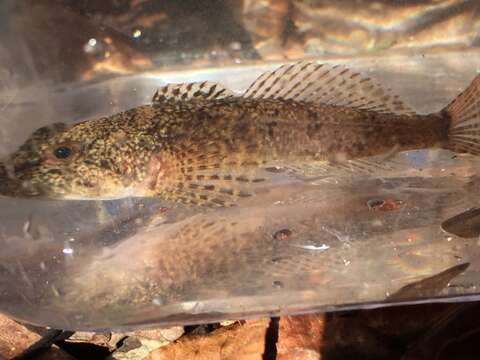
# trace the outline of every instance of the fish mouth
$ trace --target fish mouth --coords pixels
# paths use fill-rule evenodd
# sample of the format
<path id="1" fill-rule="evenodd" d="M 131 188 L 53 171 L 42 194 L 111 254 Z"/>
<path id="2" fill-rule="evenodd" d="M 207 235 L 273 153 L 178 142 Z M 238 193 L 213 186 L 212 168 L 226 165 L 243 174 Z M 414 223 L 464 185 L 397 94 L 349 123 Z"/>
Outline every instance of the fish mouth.
<path id="1" fill-rule="evenodd" d="M 5 162 L 0 162 L 0 196 L 14 197 L 19 198 L 23 198 L 40 197 L 45 195 L 45 191 L 31 182 L 27 181 L 23 181 L 15 176 L 15 172 L 9 164 Z"/>

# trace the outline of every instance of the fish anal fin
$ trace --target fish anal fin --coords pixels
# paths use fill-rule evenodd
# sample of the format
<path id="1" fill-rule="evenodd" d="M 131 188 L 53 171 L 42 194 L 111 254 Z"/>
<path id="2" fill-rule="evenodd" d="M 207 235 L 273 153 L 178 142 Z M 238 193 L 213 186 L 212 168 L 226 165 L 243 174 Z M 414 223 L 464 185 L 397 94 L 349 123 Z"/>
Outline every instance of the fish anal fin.
<path id="1" fill-rule="evenodd" d="M 413 111 L 400 101 L 397 95 L 393 94 L 390 89 L 385 89 L 370 79 L 359 74 L 342 65 L 319 64 L 311 62 L 301 62 L 289 65 L 283 65 L 274 71 L 264 73 L 253 82 L 242 96 L 246 98 L 265 99 L 289 99 L 304 102 L 342 106 L 379 112 L 385 112 L 397 114 L 413 114 Z"/>
<path id="2" fill-rule="evenodd" d="M 161 103 L 165 101 L 178 101 L 201 100 L 209 100 L 220 99 L 235 96 L 234 93 L 218 83 L 205 81 L 206 82 L 180 83 L 171 83 L 159 88 L 154 95 L 152 99 L 152 103 Z"/>
<path id="3" fill-rule="evenodd" d="M 352 178 L 353 176 L 376 177 L 390 177 L 411 167 L 408 163 L 406 158 L 398 156 L 393 157 L 387 156 L 373 156 L 371 157 L 361 158 L 352 160 L 332 159 L 324 161 L 314 161 L 303 164 L 299 163 L 295 167 L 289 166 L 287 170 L 294 173 L 299 174 L 307 179 L 337 178 Z"/>
<path id="4" fill-rule="evenodd" d="M 201 174 L 194 171 L 190 175 L 180 176 L 167 187 L 161 188 L 161 195 L 166 194 L 170 200 L 192 205 L 211 207 L 228 207 L 235 206 L 240 200 L 254 196 L 254 192 L 252 186 L 255 182 L 252 180 L 248 182 L 244 178 L 228 174 L 216 174 L 218 173 Z"/>

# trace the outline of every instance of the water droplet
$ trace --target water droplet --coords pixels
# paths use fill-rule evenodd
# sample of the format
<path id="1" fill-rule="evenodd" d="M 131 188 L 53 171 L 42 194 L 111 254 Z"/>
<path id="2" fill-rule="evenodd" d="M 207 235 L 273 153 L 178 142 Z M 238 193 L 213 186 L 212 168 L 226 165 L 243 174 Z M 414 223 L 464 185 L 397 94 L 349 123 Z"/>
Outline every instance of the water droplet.
<path id="1" fill-rule="evenodd" d="M 279 288 L 279 289 L 284 287 L 284 286 L 283 282 L 279 281 L 280 280 L 276 280 L 272 282 L 272 286 L 275 288 Z"/>
<path id="2" fill-rule="evenodd" d="M 132 36 L 137 39 L 141 37 L 142 33 L 140 29 L 136 29 L 132 32 Z"/>
<path id="3" fill-rule="evenodd" d="M 283 241 L 288 240 L 289 240 L 292 234 L 292 231 L 289 229 L 284 229 L 277 231 L 273 236 L 274 239 Z"/>
<path id="4" fill-rule="evenodd" d="M 92 54 L 99 51 L 101 46 L 99 46 L 100 44 L 98 40 L 94 38 L 90 38 L 85 44 L 83 47 L 83 49 L 86 53 L 91 54 Z"/>
<path id="5" fill-rule="evenodd" d="M 294 244 L 291 246 L 293 246 L 307 250 L 318 251 L 324 251 L 329 249 L 331 247 L 325 244 L 317 245 L 302 245 Z"/>
<path id="6" fill-rule="evenodd" d="M 63 248 L 62 252 L 67 255 L 72 255 L 74 253 L 74 249 L 70 247 L 67 247 Z"/>
<path id="7" fill-rule="evenodd" d="M 449 242 L 453 240 L 453 237 L 449 236 L 446 238 L 447 242 Z"/>
<path id="8" fill-rule="evenodd" d="M 42 271 L 46 271 L 46 266 L 44 262 L 43 261 L 39 263 L 40 268 Z"/>
<path id="9" fill-rule="evenodd" d="M 343 260 L 345 266 L 346 266 L 350 265 L 351 261 L 344 259 Z"/>
<path id="10" fill-rule="evenodd" d="M 164 305 L 164 304 L 163 300 L 159 297 L 157 297 L 153 299 L 152 302 L 155 305 L 160 306 Z"/>

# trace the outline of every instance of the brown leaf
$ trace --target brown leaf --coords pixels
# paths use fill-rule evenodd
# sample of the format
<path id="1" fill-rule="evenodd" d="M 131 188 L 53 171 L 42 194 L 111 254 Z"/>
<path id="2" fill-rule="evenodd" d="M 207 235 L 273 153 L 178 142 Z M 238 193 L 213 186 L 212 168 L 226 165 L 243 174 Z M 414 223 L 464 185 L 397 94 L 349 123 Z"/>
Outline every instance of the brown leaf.
<path id="1" fill-rule="evenodd" d="M 265 344 L 265 338 L 270 319 L 260 319 L 240 323 L 236 323 L 230 326 L 220 328 L 205 336 L 185 336 L 181 338 L 176 342 L 156 350 L 149 355 L 146 359 L 153 360 L 242 360 L 261 360 L 264 352 Z"/>
<path id="2" fill-rule="evenodd" d="M 40 339 L 41 336 L 31 331 L 24 326 L 10 319 L 4 315 L 0 314 L 0 359 L 4 358 L 9 359 L 19 355 L 34 343 Z"/>
<path id="3" fill-rule="evenodd" d="M 324 333 L 325 319 L 324 314 L 312 314 L 301 316 L 289 316 L 281 317 L 279 323 L 279 330 L 277 346 L 277 360 L 316 359 L 320 359 L 320 350 Z"/>
<path id="4" fill-rule="evenodd" d="M 65 341 L 71 343 L 90 343 L 98 346 L 102 346 L 110 349 L 111 350 L 115 349 L 116 342 L 112 341 L 112 333 L 82 332 L 76 332 Z M 118 341 L 119 339 L 114 339 Z"/>

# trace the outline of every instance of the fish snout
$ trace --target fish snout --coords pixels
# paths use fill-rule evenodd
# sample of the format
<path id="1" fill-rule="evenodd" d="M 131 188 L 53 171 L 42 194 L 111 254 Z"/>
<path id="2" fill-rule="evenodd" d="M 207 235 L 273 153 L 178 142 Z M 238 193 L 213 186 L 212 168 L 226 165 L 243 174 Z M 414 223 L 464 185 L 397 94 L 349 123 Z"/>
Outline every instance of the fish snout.
<path id="1" fill-rule="evenodd" d="M 6 196 L 19 197 L 32 197 L 41 195 L 42 192 L 41 189 L 32 182 L 19 179 L 16 175 L 17 169 L 13 169 L 11 165 L 5 162 L 0 162 L 0 195 Z M 24 166 L 23 169 L 27 169 Z"/>

